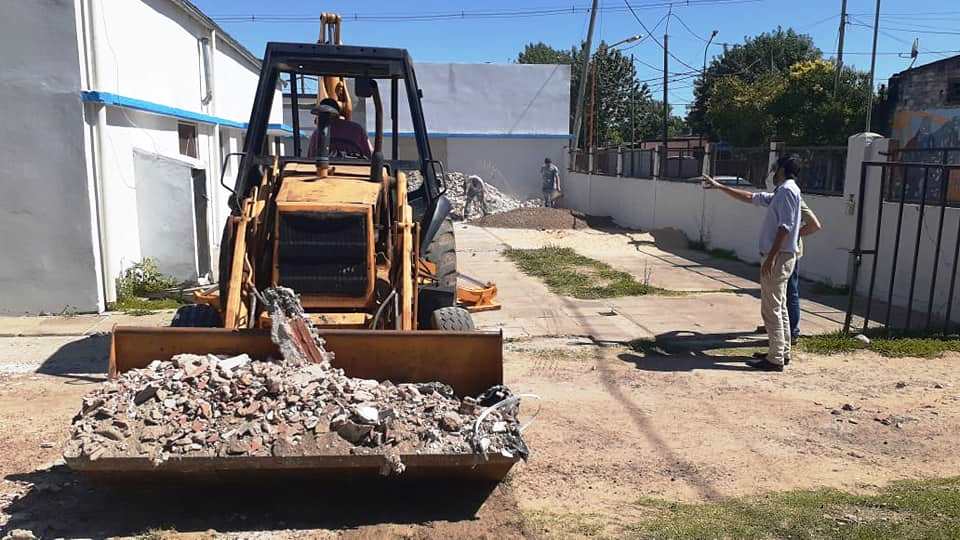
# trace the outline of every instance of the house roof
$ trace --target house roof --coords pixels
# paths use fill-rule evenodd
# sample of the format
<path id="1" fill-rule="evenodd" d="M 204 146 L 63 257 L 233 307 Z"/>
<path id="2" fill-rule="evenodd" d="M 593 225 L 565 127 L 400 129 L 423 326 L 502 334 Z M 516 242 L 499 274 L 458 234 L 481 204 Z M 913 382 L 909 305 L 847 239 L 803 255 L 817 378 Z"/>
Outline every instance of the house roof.
<path id="1" fill-rule="evenodd" d="M 940 66 L 940 65 L 955 62 L 960 62 L 960 55 L 956 55 L 954 56 L 945 58 L 926 64 L 925 64 L 908 69 L 895 74 L 894 76 L 902 76 Z"/>

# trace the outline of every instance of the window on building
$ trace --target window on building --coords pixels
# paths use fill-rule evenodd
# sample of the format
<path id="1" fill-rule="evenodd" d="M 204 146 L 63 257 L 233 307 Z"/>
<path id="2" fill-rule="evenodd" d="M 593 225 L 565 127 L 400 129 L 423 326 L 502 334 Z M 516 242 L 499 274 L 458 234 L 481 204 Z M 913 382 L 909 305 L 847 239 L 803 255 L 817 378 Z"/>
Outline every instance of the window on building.
<path id="1" fill-rule="evenodd" d="M 178 123 L 179 149 L 181 155 L 189 156 L 194 158 L 198 158 L 197 129 L 196 124 Z"/>
<path id="2" fill-rule="evenodd" d="M 947 87 L 946 104 L 960 104 L 960 78 L 953 78 L 948 80 Z"/>

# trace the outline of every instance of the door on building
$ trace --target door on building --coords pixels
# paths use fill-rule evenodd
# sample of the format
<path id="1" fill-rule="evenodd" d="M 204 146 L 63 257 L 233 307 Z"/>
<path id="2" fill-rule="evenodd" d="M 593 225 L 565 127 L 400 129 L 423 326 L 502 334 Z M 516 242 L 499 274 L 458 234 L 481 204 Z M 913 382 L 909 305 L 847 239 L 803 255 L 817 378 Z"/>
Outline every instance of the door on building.
<path id="1" fill-rule="evenodd" d="M 210 249 L 207 222 L 207 196 L 205 171 L 189 162 L 134 150 L 134 168 L 136 179 L 136 205 L 141 257 L 155 259 L 161 272 L 184 281 L 194 282 L 198 277 L 210 272 Z"/>

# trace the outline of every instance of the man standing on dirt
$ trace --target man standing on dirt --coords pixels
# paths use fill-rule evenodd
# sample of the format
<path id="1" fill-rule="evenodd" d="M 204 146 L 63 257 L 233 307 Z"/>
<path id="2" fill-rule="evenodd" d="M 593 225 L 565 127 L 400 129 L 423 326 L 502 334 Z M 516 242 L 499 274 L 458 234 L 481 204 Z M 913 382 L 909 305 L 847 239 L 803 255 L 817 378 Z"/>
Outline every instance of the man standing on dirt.
<path id="1" fill-rule="evenodd" d="M 759 249 L 763 262 L 761 268 L 761 311 L 769 341 L 769 349 L 766 358 L 746 362 L 753 368 L 768 371 L 783 371 L 784 366 L 789 360 L 791 350 L 789 320 L 786 295 L 788 282 L 794 270 L 799 249 L 800 213 L 801 192 L 795 181 L 799 168 L 799 161 L 790 155 L 779 159 L 775 165 L 773 178 L 776 189 L 772 192 L 751 192 L 722 185 L 710 176 L 704 176 L 704 188 L 717 188 L 736 199 L 768 208 L 760 233 Z"/>
<path id="2" fill-rule="evenodd" d="M 801 316 L 799 290 L 799 277 L 798 273 L 801 259 L 803 255 L 803 238 L 817 232 L 822 229 L 822 223 L 801 197 L 800 207 L 801 225 L 799 233 L 797 263 L 788 282 L 787 293 L 787 306 L 789 315 L 791 344 L 795 343 L 800 335 L 799 325 Z M 764 325 L 757 328 L 757 333 L 767 333 Z M 766 354 L 756 353 L 753 357 L 760 358 L 765 358 Z"/>
<path id="3" fill-rule="evenodd" d="M 544 164 L 541 168 L 542 185 L 544 204 L 545 207 L 553 207 L 561 192 L 559 177 L 559 169 L 554 165 L 549 157 L 544 159 Z"/>
<path id="4" fill-rule="evenodd" d="M 484 192 L 484 183 L 480 177 L 476 175 L 469 175 L 465 181 L 465 202 L 463 214 L 463 219 L 468 220 L 470 216 L 470 209 L 473 204 L 478 203 L 482 214 L 485 218 L 487 214 Z"/>

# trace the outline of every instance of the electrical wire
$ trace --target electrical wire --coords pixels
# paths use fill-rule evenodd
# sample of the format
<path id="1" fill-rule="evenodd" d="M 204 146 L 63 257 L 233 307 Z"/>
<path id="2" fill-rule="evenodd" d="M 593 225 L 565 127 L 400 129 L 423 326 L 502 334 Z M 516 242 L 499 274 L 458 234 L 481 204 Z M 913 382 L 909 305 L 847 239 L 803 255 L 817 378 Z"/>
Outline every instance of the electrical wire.
<path id="1" fill-rule="evenodd" d="M 424 22 L 442 20 L 450 20 L 522 18 L 570 15 L 589 13 L 590 7 L 573 5 L 562 7 L 548 7 L 505 10 L 465 10 L 441 12 L 401 13 L 388 13 L 366 14 L 359 12 L 343 14 L 341 19 L 356 22 Z M 229 23 L 317 23 L 321 18 L 314 14 L 305 15 L 289 14 L 282 15 L 272 14 L 223 14 L 210 17 L 215 21 Z M 722 6 L 760 2 L 764 0 L 686 0 L 677 7 Z M 657 1 L 637 5 L 635 9 L 662 9 L 677 5 L 676 1 Z M 625 13 L 627 8 L 611 6 L 603 6 L 597 9 L 601 14 L 605 12 L 614 13 Z"/>
<path id="2" fill-rule="evenodd" d="M 628 7 L 633 16 L 641 26 L 651 37 L 658 46 L 666 52 L 668 56 L 669 56 L 683 65 L 693 70 L 697 70 L 699 69 L 683 61 L 671 52 L 658 40 L 652 36 L 652 33 L 646 26 L 633 9 L 628 0 L 624 0 L 625 5 Z"/>

